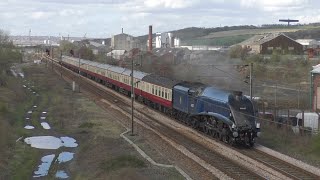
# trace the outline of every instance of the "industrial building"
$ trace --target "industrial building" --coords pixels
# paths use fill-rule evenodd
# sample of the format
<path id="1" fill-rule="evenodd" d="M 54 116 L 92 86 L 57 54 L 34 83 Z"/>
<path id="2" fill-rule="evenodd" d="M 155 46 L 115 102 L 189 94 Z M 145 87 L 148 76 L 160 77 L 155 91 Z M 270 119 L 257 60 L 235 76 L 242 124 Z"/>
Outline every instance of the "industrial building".
<path id="1" fill-rule="evenodd" d="M 105 45 L 103 44 L 98 43 L 93 41 L 89 41 L 89 47 L 93 52 L 94 55 L 98 55 L 99 53 L 103 53 L 107 51 L 107 49 Z"/>
<path id="2" fill-rule="evenodd" d="M 158 48 L 162 48 L 175 47 L 179 47 L 180 45 L 180 39 L 176 37 L 174 37 L 172 33 L 166 32 L 164 33 L 156 33 L 155 44 L 157 49 Z"/>
<path id="3" fill-rule="evenodd" d="M 127 51 L 125 50 L 112 50 L 112 51 L 107 53 L 107 57 L 114 58 L 112 59 L 120 60 L 124 58 L 125 54 Z"/>
<path id="4" fill-rule="evenodd" d="M 313 70 L 311 72 L 311 95 L 312 107 L 313 111 L 315 111 L 320 110 L 320 64 L 316 66 L 313 66 Z"/>
<path id="5" fill-rule="evenodd" d="M 176 37 L 174 37 L 172 33 L 167 32 L 163 33 L 158 33 L 160 32 L 156 33 L 156 37 L 152 39 L 152 46 L 154 46 L 156 48 L 175 48 L 180 47 L 180 39 Z M 147 42 L 147 46 L 149 47 L 150 46 L 149 39 Z"/>
<path id="6" fill-rule="evenodd" d="M 123 33 L 116 35 L 112 36 L 111 43 L 111 49 L 116 50 L 124 50 L 129 51 L 134 48 L 141 48 L 141 44 L 139 40 L 132 36 L 124 33 Z"/>
<path id="7" fill-rule="evenodd" d="M 271 54 L 275 51 L 277 51 L 282 54 L 303 54 L 303 45 L 299 43 L 293 39 L 283 34 L 266 34 L 262 35 L 256 35 L 238 44 L 240 45 L 244 48 L 248 48 L 249 49 L 251 53 L 260 54 Z"/>
<path id="8" fill-rule="evenodd" d="M 296 41 L 302 45 L 303 45 L 303 48 L 304 50 L 314 48 L 319 48 L 320 46 L 320 42 L 316 41 L 318 40 L 312 39 L 297 39 Z"/>

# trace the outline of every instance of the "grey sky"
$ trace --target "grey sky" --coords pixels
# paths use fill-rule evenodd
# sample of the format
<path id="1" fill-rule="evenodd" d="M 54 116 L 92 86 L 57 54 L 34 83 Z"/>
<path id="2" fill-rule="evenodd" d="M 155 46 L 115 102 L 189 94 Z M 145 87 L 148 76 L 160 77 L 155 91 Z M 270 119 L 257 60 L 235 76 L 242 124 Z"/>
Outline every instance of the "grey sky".
<path id="1" fill-rule="evenodd" d="M 13 35 L 27 35 L 30 29 L 32 29 L 32 35 L 59 35 L 82 36 L 86 33 L 88 37 L 109 37 L 113 34 L 117 34 L 121 32 L 121 26 L 127 34 L 142 35 L 147 34 L 148 30 L 148 25 L 152 24 L 155 32 L 159 32 L 184 28 L 193 26 L 198 27 L 211 27 L 237 25 L 255 25 L 279 23 L 278 18 L 294 18 L 299 19 L 301 23 L 320 22 L 320 1 L 314 0 L 0 0 L 0 28 L 8 31 Z"/>

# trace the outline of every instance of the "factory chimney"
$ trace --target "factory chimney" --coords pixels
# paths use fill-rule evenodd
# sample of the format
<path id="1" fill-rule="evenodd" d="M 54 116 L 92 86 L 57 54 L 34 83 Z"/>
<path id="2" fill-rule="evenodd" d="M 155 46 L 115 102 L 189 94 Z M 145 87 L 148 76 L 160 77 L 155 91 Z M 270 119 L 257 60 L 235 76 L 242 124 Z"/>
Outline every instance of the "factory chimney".
<path id="1" fill-rule="evenodd" d="M 150 53 L 152 50 L 152 25 L 149 25 L 149 49 L 148 49 Z"/>
<path id="2" fill-rule="evenodd" d="M 123 33 L 123 27 L 122 29 L 122 35 Z"/>

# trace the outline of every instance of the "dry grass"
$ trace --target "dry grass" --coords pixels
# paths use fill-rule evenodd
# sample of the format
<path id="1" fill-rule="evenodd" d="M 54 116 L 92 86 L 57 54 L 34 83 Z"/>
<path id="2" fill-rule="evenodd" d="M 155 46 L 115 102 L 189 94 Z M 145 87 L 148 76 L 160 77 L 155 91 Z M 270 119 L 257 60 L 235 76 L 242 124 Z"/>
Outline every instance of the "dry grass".
<path id="1" fill-rule="evenodd" d="M 35 83 L 42 100 L 38 103 L 41 108 L 48 108 L 48 118 L 49 124 L 53 127 L 54 131 L 50 131 L 55 135 L 60 136 L 64 135 L 74 137 L 79 144 L 79 147 L 71 150 L 75 152 L 75 158 L 65 167 L 73 179 L 152 179 L 156 178 L 165 179 L 171 179 L 182 178 L 177 171 L 164 169 L 152 166 L 144 159 L 126 142 L 119 135 L 126 130 L 116 121 L 120 118 L 127 118 L 120 114 L 114 114 L 111 109 L 105 110 L 98 106 L 92 101 L 85 96 L 85 93 L 72 93 L 70 84 L 66 83 L 58 76 L 49 70 L 42 67 L 30 67 L 25 69 L 26 73 Z M 44 134 L 47 131 L 39 131 Z M 149 173 L 154 171 L 154 175 Z"/>
<path id="2" fill-rule="evenodd" d="M 269 125 L 269 124 L 262 127 L 262 136 L 258 140 L 259 143 L 268 147 L 275 150 L 301 160 L 305 162 L 310 163 L 316 166 L 320 165 L 320 136 L 313 137 L 309 135 L 300 136 L 293 133 L 291 129 L 286 130 L 285 128 L 277 128 L 276 125 Z"/>

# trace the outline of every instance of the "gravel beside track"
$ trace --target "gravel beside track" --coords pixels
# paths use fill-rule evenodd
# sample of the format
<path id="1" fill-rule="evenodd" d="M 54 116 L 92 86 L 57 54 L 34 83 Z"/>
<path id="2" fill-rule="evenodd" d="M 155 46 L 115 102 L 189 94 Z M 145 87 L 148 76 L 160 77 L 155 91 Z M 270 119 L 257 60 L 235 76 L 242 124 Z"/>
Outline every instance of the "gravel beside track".
<path id="1" fill-rule="evenodd" d="M 296 166 L 294 165 L 279 159 L 273 156 L 263 152 L 257 149 L 253 148 L 254 149 L 239 150 L 241 153 L 266 165 L 274 169 L 291 178 L 294 179 L 313 180 L 320 179 L 320 177 Z"/>

